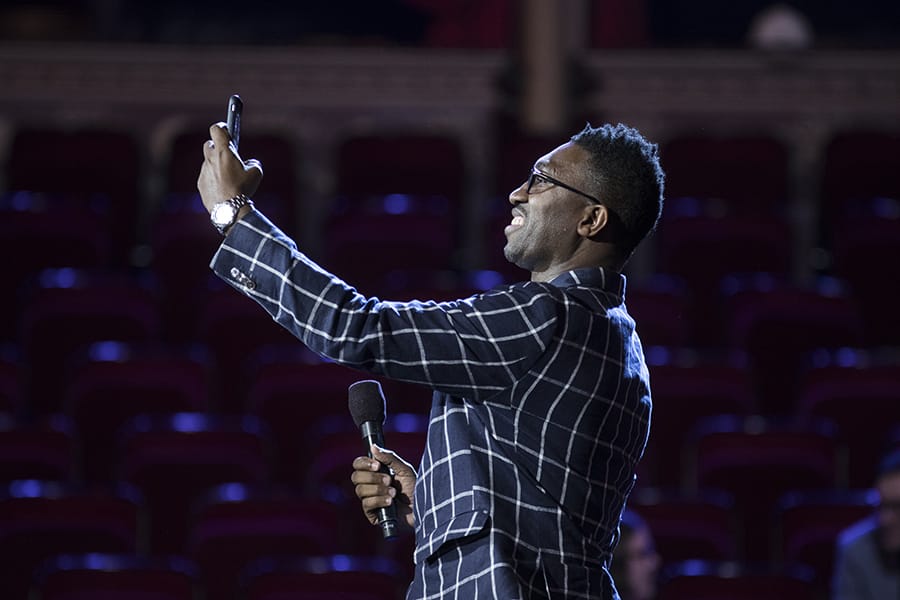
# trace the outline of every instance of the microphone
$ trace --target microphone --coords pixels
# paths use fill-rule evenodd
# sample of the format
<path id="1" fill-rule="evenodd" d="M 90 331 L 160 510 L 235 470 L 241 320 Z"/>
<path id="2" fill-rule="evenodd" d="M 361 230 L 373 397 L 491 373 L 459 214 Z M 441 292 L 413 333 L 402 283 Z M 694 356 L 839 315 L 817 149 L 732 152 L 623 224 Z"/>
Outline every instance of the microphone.
<path id="1" fill-rule="evenodd" d="M 368 457 L 373 458 L 370 445 L 375 444 L 383 448 L 384 444 L 383 427 L 385 419 L 385 400 L 380 383 L 373 380 L 363 380 L 351 384 L 348 389 L 349 409 L 356 425 L 360 429 Z M 397 534 L 397 518 L 395 504 L 377 509 L 377 524 L 380 528 L 384 539 L 394 539 Z M 378 471 L 390 475 L 390 471 L 387 466 L 382 464 Z"/>

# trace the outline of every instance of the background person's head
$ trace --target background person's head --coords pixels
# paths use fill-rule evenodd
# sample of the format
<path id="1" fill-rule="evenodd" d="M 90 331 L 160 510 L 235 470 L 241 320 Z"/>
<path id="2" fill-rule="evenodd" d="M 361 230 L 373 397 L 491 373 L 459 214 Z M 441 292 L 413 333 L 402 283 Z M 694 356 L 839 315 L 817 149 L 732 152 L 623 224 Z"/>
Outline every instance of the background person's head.
<path id="1" fill-rule="evenodd" d="M 588 192 L 599 198 L 616 217 L 613 234 L 624 263 L 644 238 L 653 231 L 662 212 L 665 175 L 659 163 L 658 147 L 644 138 L 637 130 L 622 124 L 614 125 L 608 124 L 595 128 L 588 124 L 582 131 L 572 136 L 571 141 L 588 150 L 591 156 L 589 163 Z"/>
<path id="2" fill-rule="evenodd" d="M 900 552 L 900 450 L 894 450 L 886 455 L 879 464 L 875 484 L 875 488 L 879 496 L 878 515 L 880 540 L 884 549 L 889 552 Z"/>
<path id="3" fill-rule="evenodd" d="M 622 600 L 650 600 L 656 597 L 658 584 L 658 576 L 661 560 L 656 551 L 654 541 L 649 526 L 636 512 L 626 509 L 623 513 L 619 527 L 620 531 L 620 538 L 612 558 L 611 573 Z"/>

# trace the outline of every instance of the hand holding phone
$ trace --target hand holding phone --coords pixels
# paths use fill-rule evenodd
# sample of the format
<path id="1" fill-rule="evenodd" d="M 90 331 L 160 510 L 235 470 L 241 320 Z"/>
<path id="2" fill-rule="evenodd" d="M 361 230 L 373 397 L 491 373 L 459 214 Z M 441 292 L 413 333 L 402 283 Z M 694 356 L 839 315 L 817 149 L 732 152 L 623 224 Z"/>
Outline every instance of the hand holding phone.
<path id="1" fill-rule="evenodd" d="M 228 103 L 226 121 L 227 131 L 236 150 L 238 150 L 240 138 L 241 119 L 243 104 L 241 98 L 235 94 L 230 97 Z"/>

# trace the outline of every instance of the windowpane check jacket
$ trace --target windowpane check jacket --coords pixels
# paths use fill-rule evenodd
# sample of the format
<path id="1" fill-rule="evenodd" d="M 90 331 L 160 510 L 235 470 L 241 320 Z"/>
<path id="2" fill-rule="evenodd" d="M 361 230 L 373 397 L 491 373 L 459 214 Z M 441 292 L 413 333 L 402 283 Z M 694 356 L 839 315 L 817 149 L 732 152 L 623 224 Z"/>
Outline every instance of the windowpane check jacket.
<path id="1" fill-rule="evenodd" d="M 514 599 L 617 599 L 607 567 L 617 539 L 620 514 L 634 483 L 636 466 L 647 440 L 651 408 L 649 377 L 634 323 L 624 307 L 624 276 L 598 267 L 565 272 L 551 282 L 515 284 L 454 302 L 387 302 L 365 297 L 298 251 L 296 245 L 255 209 L 234 226 L 210 263 L 216 274 L 258 303 L 308 347 L 327 358 L 356 369 L 422 385 L 434 390 L 426 448 L 421 458 L 414 497 L 416 570 L 407 598 Z"/>

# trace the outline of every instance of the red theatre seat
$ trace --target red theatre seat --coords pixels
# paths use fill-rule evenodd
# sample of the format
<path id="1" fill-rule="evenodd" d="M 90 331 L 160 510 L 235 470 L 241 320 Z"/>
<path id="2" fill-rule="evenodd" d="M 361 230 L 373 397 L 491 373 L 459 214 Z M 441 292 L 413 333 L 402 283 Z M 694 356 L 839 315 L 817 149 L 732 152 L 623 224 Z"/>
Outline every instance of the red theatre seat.
<path id="1" fill-rule="evenodd" d="M 803 373 L 796 414 L 802 419 L 824 418 L 833 421 L 838 427 L 839 440 L 847 450 L 848 482 L 851 487 L 868 487 L 874 483 L 876 466 L 889 447 L 890 428 L 900 422 L 900 358 L 893 351 L 857 350 L 844 348 L 836 351 L 820 351 L 813 354 L 811 367 Z"/>
<path id="2" fill-rule="evenodd" d="M 816 586 L 822 597 L 826 596 L 831 578 L 837 538 L 841 531 L 873 513 L 877 499 L 871 490 L 857 490 L 835 489 L 822 491 L 792 492 L 779 499 L 775 517 L 777 537 L 776 560 L 782 564 L 793 565 L 802 564 L 811 567 L 816 575 Z"/>
<path id="3" fill-rule="evenodd" d="M 64 375 L 76 353 L 92 343 L 107 340 L 142 342 L 159 339 L 160 321 L 152 288 L 130 277 L 65 269 L 45 271 L 41 273 L 41 286 L 33 293 L 23 316 L 20 336 L 25 360 L 29 367 L 28 380 L 29 408 L 33 414 L 45 414 L 61 409 Z"/>
<path id="4" fill-rule="evenodd" d="M 238 575 L 242 569 L 255 560 L 270 557 L 292 558 L 328 554 L 338 551 L 342 532 L 342 521 L 336 507 L 318 498 L 305 498 L 286 491 L 263 492 L 239 483 L 229 483 L 214 488 L 197 504 L 187 544 L 188 555 L 199 565 L 209 600 L 230 600 L 238 594 Z"/>
<path id="5" fill-rule="evenodd" d="M 157 344 L 141 344 L 107 341 L 91 345 L 81 360 L 73 364 L 64 395 L 64 410 L 73 420 L 81 439 L 85 480 L 91 483 L 108 483 L 114 479 L 116 435 L 120 427 L 129 419 L 141 414 L 152 415 L 169 415 L 180 412 L 201 412 L 209 409 L 208 392 L 211 367 L 205 353 L 199 348 L 181 351 Z"/>
<path id="6" fill-rule="evenodd" d="M 685 492 L 652 488 L 645 488 L 635 491 L 629 499 L 629 506 L 646 521 L 652 533 L 658 553 L 666 563 L 697 559 L 725 561 L 736 559 L 740 531 L 734 510 L 733 499 L 729 494 L 718 490 L 701 490 L 693 492 Z"/>
<path id="7" fill-rule="evenodd" d="M 133 554 L 144 549 L 139 542 L 140 499 L 133 490 L 121 487 L 114 492 L 100 493 L 87 493 L 61 484 L 31 480 L 20 480 L 5 485 L 0 493 L 0 581 L 4 582 L 4 595 L 10 598 L 24 598 L 35 573 L 44 561 L 58 554 L 96 552 L 125 553 Z"/>
<path id="8" fill-rule="evenodd" d="M 55 557 L 42 564 L 31 591 L 41 600 L 195 600 L 200 594 L 196 567 L 186 559 L 178 557 L 160 558 L 148 558 L 125 554 L 68 554 Z"/>
<path id="9" fill-rule="evenodd" d="M 287 598 L 298 600 L 402 600 L 407 582 L 403 580 L 399 570 L 394 562 L 388 559 L 377 557 L 342 555 L 332 555 L 290 560 L 264 559 L 256 562 L 247 567 L 242 574 L 242 589 L 247 600 L 283 600 Z"/>
<path id="10" fill-rule="evenodd" d="M 815 589 L 812 580 L 813 575 L 809 570 L 799 567 L 783 569 L 750 566 L 733 562 L 687 561 L 667 568 L 660 589 L 659 600 L 758 600 L 762 598 L 769 600 L 816 600 Z"/>
<path id="11" fill-rule="evenodd" d="M 769 527 L 778 499 L 790 490 L 831 489 L 843 484 L 845 479 L 840 469 L 840 452 L 834 425 L 823 421 L 798 423 L 774 418 L 723 416 L 701 420 L 691 434 L 692 464 L 687 481 L 698 489 L 717 488 L 731 493 L 735 501 L 735 511 L 741 520 L 744 544 L 739 558 L 761 561 L 770 557 L 773 543 Z"/>
<path id="12" fill-rule="evenodd" d="M 154 552 L 177 553 L 183 551 L 186 534 L 190 528 L 191 506 L 213 486 L 226 482 L 262 483 L 269 481 L 270 443 L 268 432 L 255 417 L 211 417 L 195 413 L 179 413 L 169 417 L 137 416 L 120 429 L 119 477 L 140 489 L 146 498 L 150 514 L 151 547 Z"/>

